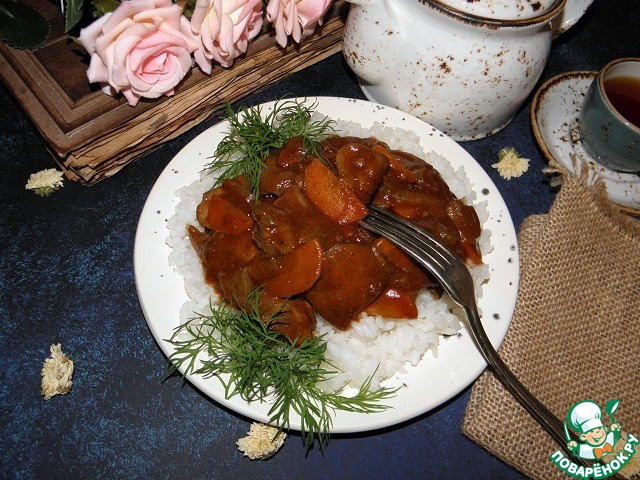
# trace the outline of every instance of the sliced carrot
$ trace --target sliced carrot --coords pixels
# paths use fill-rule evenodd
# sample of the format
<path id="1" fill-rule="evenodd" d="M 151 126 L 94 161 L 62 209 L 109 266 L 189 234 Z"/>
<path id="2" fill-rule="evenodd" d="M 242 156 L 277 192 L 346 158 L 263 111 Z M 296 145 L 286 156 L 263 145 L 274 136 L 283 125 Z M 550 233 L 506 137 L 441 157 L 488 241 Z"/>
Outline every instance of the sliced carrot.
<path id="1" fill-rule="evenodd" d="M 434 286 L 435 282 L 423 269 L 418 266 L 410 256 L 389 241 L 383 238 L 379 238 L 374 245 L 374 249 L 380 253 L 396 268 L 392 275 L 388 288 L 396 288 L 415 296 L 422 288 Z"/>
<path id="2" fill-rule="evenodd" d="M 366 216 L 368 212 L 366 207 L 349 187 L 332 173 L 320 160 L 314 158 L 304 171 L 304 193 L 317 209 L 341 225 L 353 224 Z"/>
<path id="3" fill-rule="evenodd" d="M 467 255 L 467 259 L 468 259 L 466 263 L 471 267 L 479 265 L 483 263 L 482 259 L 482 255 L 481 255 L 476 243 L 471 244 L 465 241 L 462 246 Z"/>
<path id="4" fill-rule="evenodd" d="M 253 226 L 254 222 L 249 215 L 233 205 L 220 195 L 212 195 L 209 201 L 209 207 L 207 219 L 210 226 L 213 230 L 224 233 L 237 234 L 248 230 Z"/>
<path id="5" fill-rule="evenodd" d="M 399 216 L 405 219 L 410 220 L 417 220 L 421 218 L 423 214 L 423 208 L 420 206 L 400 203 L 398 204 L 391 205 L 391 210 Z"/>
<path id="6" fill-rule="evenodd" d="M 374 243 L 374 248 L 398 268 L 404 271 L 413 271 L 419 268 L 413 263 L 413 262 L 410 256 L 401 250 L 388 240 L 381 237 Z"/>
<path id="7" fill-rule="evenodd" d="M 412 183 L 417 181 L 417 179 L 413 173 L 401 162 L 394 157 L 386 148 L 379 144 L 374 147 L 373 150 L 383 154 L 387 157 L 389 161 L 389 165 L 390 169 L 394 171 L 398 177 L 407 182 Z"/>
<path id="8" fill-rule="evenodd" d="M 282 257 L 279 273 L 265 282 L 264 286 L 264 290 L 267 294 L 279 297 L 289 297 L 304 292 L 313 286 L 320 276 L 322 264 L 323 251 L 318 240 L 314 239 L 301 245 Z"/>
<path id="9" fill-rule="evenodd" d="M 401 318 L 414 319 L 418 317 L 418 309 L 410 295 L 401 290 L 389 288 L 376 298 L 365 310 L 368 315 L 399 319 Z"/>

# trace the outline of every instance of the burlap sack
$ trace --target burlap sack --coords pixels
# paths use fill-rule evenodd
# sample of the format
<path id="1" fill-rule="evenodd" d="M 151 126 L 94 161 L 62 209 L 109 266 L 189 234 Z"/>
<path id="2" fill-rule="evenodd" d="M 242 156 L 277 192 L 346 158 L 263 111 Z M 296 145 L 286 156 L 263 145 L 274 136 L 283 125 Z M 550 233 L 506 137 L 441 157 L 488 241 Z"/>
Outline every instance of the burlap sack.
<path id="1" fill-rule="evenodd" d="M 604 187 L 600 184 L 587 188 L 582 180 L 567 176 L 549 214 L 530 217 L 523 223 L 519 236 L 521 255 L 521 281 L 514 318 L 499 353 L 524 384 L 563 421 L 571 406 L 580 400 L 591 399 L 604 408 L 609 399 L 619 399 L 621 403 L 614 419 L 622 426 L 623 435 L 630 432 L 640 439 L 640 221 L 618 214 L 616 208 L 604 197 Z M 466 436 L 529 477 L 536 479 L 567 478 L 548 458 L 558 447 L 546 433 L 510 395 L 489 371 L 485 371 L 473 387 L 461 429 Z M 632 463 L 620 472 L 626 477 L 640 478 L 640 445 Z M 604 412 L 604 424 L 609 427 L 610 421 Z M 619 441 L 616 445 L 618 450 L 625 443 Z"/>

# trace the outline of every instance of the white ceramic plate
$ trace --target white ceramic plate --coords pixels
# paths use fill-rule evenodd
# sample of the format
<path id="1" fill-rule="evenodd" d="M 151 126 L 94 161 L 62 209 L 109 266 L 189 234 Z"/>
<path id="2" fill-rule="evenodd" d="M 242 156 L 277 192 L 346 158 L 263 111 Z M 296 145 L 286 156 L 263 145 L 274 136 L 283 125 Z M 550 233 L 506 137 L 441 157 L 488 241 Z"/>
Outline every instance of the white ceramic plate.
<path id="1" fill-rule="evenodd" d="M 576 170 L 580 171 L 585 166 L 588 170 L 589 179 L 600 177 L 606 186 L 608 198 L 613 202 L 621 206 L 624 210 L 635 214 L 640 213 L 640 176 L 636 174 L 615 172 L 593 161 L 582 145 L 578 125 L 578 118 L 582 103 L 590 84 L 596 76 L 596 72 L 569 72 L 550 78 L 534 95 L 531 108 L 531 119 L 534 135 L 545 156 L 550 163 L 559 165 L 575 175 Z"/>
<path id="2" fill-rule="evenodd" d="M 357 122 L 365 128 L 376 122 L 415 131 L 420 137 L 422 146 L 447 158 L 456 167 L 463 166 L 477 193 L 479 201 L 486 200 L 490 217 L 484 226 L 492 231 L 491 242 L 495 249 L 484 259 L 491 269 L 491 278 L 484 288 L 484 294 L 479 303 L 483 313 L 483 323 L 492 342 L 496 347 L 502 342 L 511 321 L 517 294 L 519 274 L 519 258 L 514 227 L 506 206 L 498 190 L 484 171 L 463 148 L 431 126 L 411 116 L 391 108 L 359 100 L 326 97 L 309 100 L 318 102 L 317 111 L 332 118 Z M 157 180 L 143 209 L 136 234 L 134 254 L 135 281 L 141 306 L 153 336 L 167 356 L 172 353 L 172 347 L 164 340 L 171 337 L 173 329 L 178 326 L 178 311 L 187 299 L 182 279 L 168 264 L 169 248 L 164 242 L 169 233 L 165 223 L 173 214 L 178 200 L 173 193 L 194 181 L 219 142 L 228 131 L 228 122 L 222 122 L 203 132 L 176 155 Z M 361 414 L 337 412 L 333 424 L 332 433 L 362 432 L 394 425 L 429 411 L 456 395 L 474 381 L 487 366 L 470 336 L 464 329 L 461 335 L 441 340 L 437 359 L 428 352 L 415 368 L 410 368 L 406 374 L 398 375 L 385 382 L 390 386 L 406 385 L 395 397 L 387 402 L 392 408 L 377 414 Z M 238 398 L 225 399 L 222 387 L 218 380 L 189 375 L 189 380 L 206 395 L 232 410 L 257 421 L 266 422 L 269 403 L 247 403 Z M 291 427 L 299 430 L 299 419 L 294 417 Z M 274 107 L 271 103 L 262 106 L 264 113 Z"/>

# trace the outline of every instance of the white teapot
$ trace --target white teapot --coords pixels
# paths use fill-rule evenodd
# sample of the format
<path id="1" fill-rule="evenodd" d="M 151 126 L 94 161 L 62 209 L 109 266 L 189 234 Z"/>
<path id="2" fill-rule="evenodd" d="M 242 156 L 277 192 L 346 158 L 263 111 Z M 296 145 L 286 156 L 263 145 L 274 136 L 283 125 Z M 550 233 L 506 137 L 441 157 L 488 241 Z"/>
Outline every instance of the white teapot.
<path id="1" fill-rule="evenodd" d="M 536 84 L 546 64 L 554 35 L 566 30 L 578 20 L 593 0 L 568 0 L 571 6 L 569 11 L 566 0 L 349 0 L 351 4 L 343 36 L 343 54 L 348 64 L 357 76 L 362 90 L 369 100 L 400 109 L 424 120 L 457 140 L 471 140 L 486 137 L 504 128 L 511 120 Z"/>

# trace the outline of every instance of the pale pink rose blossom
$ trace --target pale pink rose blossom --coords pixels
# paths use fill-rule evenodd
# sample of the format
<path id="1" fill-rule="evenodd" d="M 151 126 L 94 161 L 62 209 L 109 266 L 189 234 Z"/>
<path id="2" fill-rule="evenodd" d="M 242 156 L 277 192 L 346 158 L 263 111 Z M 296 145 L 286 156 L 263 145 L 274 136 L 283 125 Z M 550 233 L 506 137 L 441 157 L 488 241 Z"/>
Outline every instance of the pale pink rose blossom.
<path id="1" fill-rule="evenodd" d="M 191 20 L 191 29 L 198 41 L 199 47 L 194 56 L 197 64 L 205 73 L 210 74 L 212 70 L 212 59 L 224 67 L 230 67 L 238 56 L 246 52 L 249 41 L 258 35 L 263 24 L 262 13 L 262 0 L 197 0 Z"/>
<path id="2" fill-rule="evenodd" d="M 310 35 L 313 33 L 317 25 L 321 25 L 324 16 L 333 0 L 270 0 L 266 10 L 267 14 L 267 21 L 273 24 L 276 32 L 276 42 L 284 48 L 290 35 L 296 43 L 300 43 L 301 39 Z"/>
<path id="3" fill-rule="evenodd" d="M 90 82 L 98 82 L 105 93 L 112 95 L 121 91 L 131 106 L 135 106 L 141 97 L 150 98 L 157 98 L 163 95 L 173 95 L 175 86 L 182 80 L 192 65 L 191 53 L 197 49 L 198 45 L 190 29 L 189 22 L 182 14 L 182 8 L 168 0 L 124 0 L 116 10 L 105 15 L 81 31 L 79 40 L 92 56 L 87 74 Z"/>

